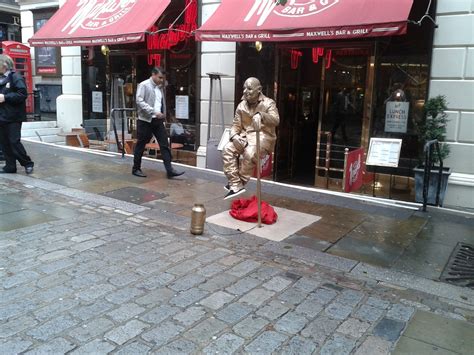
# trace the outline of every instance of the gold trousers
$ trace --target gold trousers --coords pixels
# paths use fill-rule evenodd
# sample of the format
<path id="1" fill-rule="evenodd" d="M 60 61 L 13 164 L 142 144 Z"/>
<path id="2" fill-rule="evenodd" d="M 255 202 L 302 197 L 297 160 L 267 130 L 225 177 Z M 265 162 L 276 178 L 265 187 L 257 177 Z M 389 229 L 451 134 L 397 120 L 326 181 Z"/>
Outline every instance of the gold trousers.
<path id="1" fill-rule="evenodd" d="M 236 149 L 232 142 L 229 142 L 224 148 L 222 152 L 223 164 L 223 170 L 228 180 L 230 188 L 234 191 L 237 191 L 244 187 L 250 179 L 257 161 L 257 152 L 256 145 L 247 145 L 247 146 L 242 153 Z M 266 149 L 261 147 L 261 157 L 262 157 L 269 153 Z M 243 159 L 239 159 L 241 155 Z"/>

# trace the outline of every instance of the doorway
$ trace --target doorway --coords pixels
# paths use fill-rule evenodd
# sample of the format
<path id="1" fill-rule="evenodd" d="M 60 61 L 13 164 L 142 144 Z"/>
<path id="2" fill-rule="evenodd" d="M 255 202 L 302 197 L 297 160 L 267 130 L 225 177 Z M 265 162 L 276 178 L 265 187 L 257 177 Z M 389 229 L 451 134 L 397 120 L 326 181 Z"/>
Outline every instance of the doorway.
<path id="1" fill-rule="evenodd" d="M 277 101 L 280 114 L 279 138 L 277 142 L 275 165 L 275 177 L 277 181 L 307 185 L 314 185 L 328 188 L 330 184 L 340 185 L 344 163 L 344 149 L 367 147 L 370 124 L 370 106 L 372 99 L 373 67 L 373 57 L 371 47 L 346 46 L 340 47 L 331 46 L 319 47 L 280 47 L 277 52 L 279 65 L 278 76 L 279 83 Z"/>

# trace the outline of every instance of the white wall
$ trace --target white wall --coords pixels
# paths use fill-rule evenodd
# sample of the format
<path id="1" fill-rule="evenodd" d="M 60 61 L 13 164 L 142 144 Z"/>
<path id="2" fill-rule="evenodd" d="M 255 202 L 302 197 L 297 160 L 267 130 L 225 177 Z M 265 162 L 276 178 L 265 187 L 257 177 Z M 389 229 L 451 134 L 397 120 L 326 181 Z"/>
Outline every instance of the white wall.
<path id="1" fill-rule="evenodd" d="M 82 122 L 82 96 L 81 73 L 81 52 L 80 47 L 63 47 L 61 50 L 61 62 L 62 78 L 54 78 L 38 76 L 33 76 L 34 84 L 40 83 L 47 84 L 62 84 L 62 90 L 63 94 L 58 97 L 56 102 L 57 112 L 57 126 L 67 132 L 72 128 L 79 127 Z M 22 42 L 28 46 L 28 40 L 34 35 L 33 18 L 33 11 L 35 10 L 59 7 L 63 5 L 66 0 L 53 1 L 35 0 L 17 0 L 20 6 L 22 27 Z M 34 47 L 31 48 L 33 72 L 35 74 Z"/>
<path id="2" fill-rule="evenodd" d="M 439 27 L 435 31 L 430 88 L 430 98 L 439 94 L 447 96 L 449 120 L 447 138 L 452 152 L 444 164 L 452 168 L 453 172 L 449 180 L 448 189 L 444 204 L 448 205 L 474 208 L 474 0 L 438 0 L 436 21 Z"/>
<path id="3" fill-rule="evenodd" d="M 70 132 L 72 128 L 80 128 L 83 121 L 82 96 L 81 67 L 81 47 L 61 47 L 61 54 L 62 84 L 63 94 L 57 98 L 57 126 L 61 128 L 66 132 Z"/>
<path id="4" fill-rule="evenodd" d="M 51 9 L 59 7 L 59 1 L 25 0 L 16 0 L 20 7 L 22 43 L 29 46 L 28 40 L 34 35 L 33 15 L 33 10 L 44 9 Z M 35 85 L 39 83 L 46 84 L 52 84 L 61 85 L 61 78 L 57 77 L 46 77 L 35 75 L 36 71 L 35 52 L 35 47 L 30 47 L 32 62 L 33 84 Z"/>
<path id="5" fill-rule="evenodd" d="M 62 128 L 65 132 L 71 131 L 71 129 L 80 127 L 83 121 L 82 98 L 82 85 L 81 76 L 82 72 L 81 67 L 81 47 L 61 47 L 61 57 L 62 80 L 63 94 L 57 98 L 57 121 L 58 127 Z M 59 0 L 60 6 L 61 8 L 67 0 Z"/>
<path id="6" fill-rule="evenodd" d="M 222 86 L 224 109 L 224 120 L 226 125 L 231 125 L 234 113 L 234 107 L 236 44 L 233 42 L 202 42 L 201 51 L 201 61 L 200 84 L 201 89 L 200 106 L 200 115 L 201 119 L 200 132 L 200 146 L 197 153 L 197 167 L 206 167 L 206 152 L 209 110 L 210 81 L 209 77 L 206 73 L 213 72 L 217 72 L 227 75 L 222 77 Z M 220 124 L 221 120 L 221 112 L 220 101 L 217 101 L 220 97 L 218 81 L 214 81 L 213 92 L 211 126 L 211 137 L 220 136 L 221 132 Z M 202 24 L 212 15 L 219 5 L 221 1 L 203 0 L 203 4 L 201 12 L 201 18 Z"/>

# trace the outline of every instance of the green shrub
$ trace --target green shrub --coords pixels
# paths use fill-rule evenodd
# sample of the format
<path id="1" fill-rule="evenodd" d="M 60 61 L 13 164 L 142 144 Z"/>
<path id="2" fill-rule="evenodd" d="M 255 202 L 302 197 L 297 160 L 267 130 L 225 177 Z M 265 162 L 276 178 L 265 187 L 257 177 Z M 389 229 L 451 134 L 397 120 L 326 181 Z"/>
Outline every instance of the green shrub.
<path id="1" fill-rule="evenodd" d="M 440 155 L 443 161 L 449 156 L 450 150 L 448 145 L 444 143 L 446 136 L 446 129 L 448 120 L 446 112 L 447 106 L 446 97 L 442 95 L 438 95 L 438 96 L 428 99 L 424 106 L 424 122 L 415 122 L 416 129 L 421 143 L 423 144 L 421 151 L 420 159 L 424 162 L 424 155 L 423 148 L 426 142 L 436 139 L 440 142 Z M 433 150 L 433 159 L 435 163 L 439 163 L 439 157 L 434 147 Z"/>

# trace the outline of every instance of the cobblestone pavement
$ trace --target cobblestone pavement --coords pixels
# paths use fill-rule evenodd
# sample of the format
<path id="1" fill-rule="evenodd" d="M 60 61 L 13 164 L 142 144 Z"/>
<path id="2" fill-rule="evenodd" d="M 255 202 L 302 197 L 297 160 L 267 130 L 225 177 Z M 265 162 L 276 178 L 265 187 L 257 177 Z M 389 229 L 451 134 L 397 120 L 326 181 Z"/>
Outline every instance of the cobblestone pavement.
<path id="1" fill-rule="evenodd" d="M 29 184 L 34 178 L 19 176 L 19 181 L 0 178 L 0 195 L 14 192 L 27 205 L 55 206 L 71 213 L 40 224 L 7 232 L 0 232 L 0 354 L 26 353 L 117 354 L 241 353 L 264 354 L 276 353 L 295 354 L 382 354 L 392 352 L 417 309 L 437 313 L 446 317 L 472 323 L 474 312 L 469 292 L 459 297 L 413 290 L 390 282 L 382 282 L 368 271 L 352 274 L 342 258 L 332 256 L 335 265 L 323 266 L 313 258 L 296 257 L 288 244 L 272 242 L 248 235 L 226 235 L 225 230 L 209 227 L 204 235 L 197 237 L 189 235 L 187 220 L 161 215 L 159 211 L 123 202 L 114 207 L 114 200 L 72 190 L 56 191 L 46 184 Z"/>

